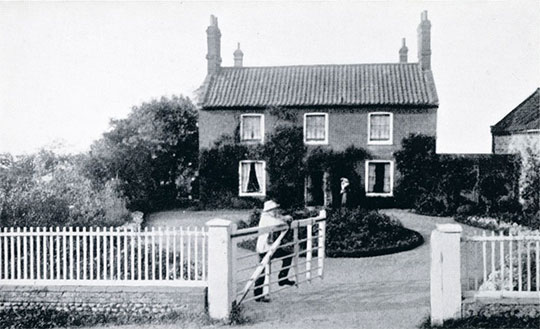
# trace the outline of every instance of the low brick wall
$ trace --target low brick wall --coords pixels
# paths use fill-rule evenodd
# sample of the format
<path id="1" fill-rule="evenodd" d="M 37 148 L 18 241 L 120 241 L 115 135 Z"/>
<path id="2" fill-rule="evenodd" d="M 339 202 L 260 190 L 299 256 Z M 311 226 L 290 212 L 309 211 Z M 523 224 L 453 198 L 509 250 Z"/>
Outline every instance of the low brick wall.
<path id="1" fill-rule="evenodd" d="M 510 315 L 518 317 L 536 317 L 540 316 L 540 298 L 536 299 L 514 299 L 508 298 L 500 299 L 479 298 L 475 299 L 467 299 L 462 302 L 462 317 L 477 316 L 484 316 L 489 317 L 495 315 Z"/>
<path id="2" fill-rule="evenodd" d="M 206 287 L 121 287 L 99 286 L 0 286 L 0 309 L 20 309 L 36 307 L 46 309 L 54 309 L 66 311 L 127 314 L 163 314 L 171 312 L 176 312 L 192 314 L 204 314 L 206 310 Z"/>

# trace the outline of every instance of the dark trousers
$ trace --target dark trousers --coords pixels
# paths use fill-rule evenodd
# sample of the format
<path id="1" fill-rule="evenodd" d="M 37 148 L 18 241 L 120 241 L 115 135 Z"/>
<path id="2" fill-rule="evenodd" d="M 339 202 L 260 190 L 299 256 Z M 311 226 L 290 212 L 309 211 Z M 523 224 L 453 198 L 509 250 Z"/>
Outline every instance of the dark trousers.
<path id="1" fill-rule="evenodd" d="M 292 258 L 292 253 L 279 248 L 275 252 L 272 256 L 271 259 L 279 258 L 283 257 L 281 269 L 278 275 L 278 281 L 288 278 L 289 268 L 292 262 Z M 255 282 L 254 296 L 262 295 L 263 289 L 262 285 L 264 284 L 265 276 L 265 271 L 264 268 L 260 275 Z M 261 261 L 267 253 L 263 253 L 258 255 Z M 291 256 L 291 257 L 284 257 L 289 255 Z"/>

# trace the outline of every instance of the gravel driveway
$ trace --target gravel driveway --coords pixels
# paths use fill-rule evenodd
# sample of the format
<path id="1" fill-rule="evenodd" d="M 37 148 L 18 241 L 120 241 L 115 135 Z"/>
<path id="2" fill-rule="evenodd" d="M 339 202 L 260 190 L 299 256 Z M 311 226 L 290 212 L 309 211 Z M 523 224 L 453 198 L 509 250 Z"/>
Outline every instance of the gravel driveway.
<path id="1" fill-rule="evenodd" d="M 404 226 L 417 231 L 423 235 L 426 243 L 414 250 L 390 255 L 367 258 L 326 258 L 325 276 L 323 280 L 317 279 L 310 284 L 304 284 L 297 288 L 286 289 L 272 296 L 272 303 L 257 303 L 253 301 L 245 303 L 245 313 L 253 322 L 241 328 L 372 328 L 397 329 L 416 328 L 429 313 L 429 236 L 437 223 L 453 223 L 452 218 L 422 216 L 403 210 L 384 210 L 383 212 L 398 218 Z M 164 329 L 177 328 L 173 325 L 147 325 L 137 326 L 109 327 L 114 328 L 133 329 L 144 328 Z M 464 226 L 465 235 L 473 230 Z"/>

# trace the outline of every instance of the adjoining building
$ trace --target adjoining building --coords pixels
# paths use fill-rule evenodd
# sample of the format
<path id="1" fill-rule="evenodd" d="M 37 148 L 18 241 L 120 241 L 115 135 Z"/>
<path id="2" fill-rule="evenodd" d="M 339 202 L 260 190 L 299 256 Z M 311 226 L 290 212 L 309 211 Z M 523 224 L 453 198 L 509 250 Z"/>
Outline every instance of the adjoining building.
<path id="1" fill-rule="evenodd" d="M 526 149 L 529 147 L 535 152 L 540 153 L 540 88 L 539 88 L 497 123 L 491 127 L 492 141 L 492 152 L 495 154 L 502 154 L 519 153 L 524 159 L 527 155 Z"/>

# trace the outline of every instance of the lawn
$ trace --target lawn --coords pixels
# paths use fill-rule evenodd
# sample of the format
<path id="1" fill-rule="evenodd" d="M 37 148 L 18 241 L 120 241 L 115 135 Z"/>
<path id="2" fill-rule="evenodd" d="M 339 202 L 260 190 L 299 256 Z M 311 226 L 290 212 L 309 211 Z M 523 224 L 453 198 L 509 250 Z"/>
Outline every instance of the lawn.
<path id="1" fill-rule="evenodd" d="M 247 219 L 251 210 L 223 210 L 201 211 L 171 210 L 173 211 L 163 211 L 150 214 L 146 222 L 146 226 L 150 227 L 153 226 L 157 227 L 160 226 L 174 226 L 178 227 L 181 226 L 186 227 L 191 226 L 195 226 L 199 227 L 204 226 L 207 221 L 215 218 L 219 218 L 229 220 L 236 222 Z"/>

